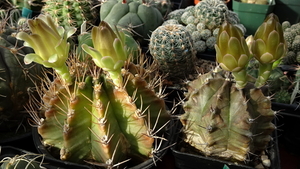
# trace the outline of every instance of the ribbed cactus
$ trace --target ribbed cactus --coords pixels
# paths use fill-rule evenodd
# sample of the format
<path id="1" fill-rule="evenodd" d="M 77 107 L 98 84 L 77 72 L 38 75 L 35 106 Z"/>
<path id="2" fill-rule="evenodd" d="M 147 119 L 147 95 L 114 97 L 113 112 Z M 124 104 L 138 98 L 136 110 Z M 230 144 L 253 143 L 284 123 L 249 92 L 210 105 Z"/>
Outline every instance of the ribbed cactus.
<path id="1" fill-rule="evenodd" d="M 15 37 L 18 30 L 17 28 L 12 28 L 8 25 L 11 23 L 6 23 L 4 19 L 0 23 L 0 59 L 1 57 L 0 65 L 0 121 L 1 131 L 5 131 L 5 132 L 14 130 L 15 131 L 17 126 L 21 124 L 21 121 L 24 116 L 25 115 L 19 112 L 25 110 L 24 107 L 28 102 L 29 104 L 30 95 L 35 93 L 35 86 L 40 83 L 40 79 L 43 73 L 43 67 L 39 65 L 34 63 L 27 65 L 23 64 L 23 56 L 33 51 L 29 48 L 24 46 L 22 41 L 18 41 Z"/>
<path id="2" fill-rule="evenodd" d="M 132 0 L 108 0 L 101 5 L 100 14 L 101 21 L 104 21 L 111 25 L 113 28 L 116 26 L 127 29 L 131 33 L 132 33 L 137 40 L 142 43 L 143 42 L 150 37 L 152 31 L 153 31 L 159 26 L 163 23 L 163 17 L 160 11 L 154 6 L 149 4 L 145 1 L 140 2 Z"/>
<path id="3" fill-rule="evenodd" d="M 51 15 L 54 19 L 55 18 L 56 22 L 65 27 L 73 27 L 80 28 L 81 24 L 85 21 L 89 24 L 95 24 L 99 16 L 99 12 L 95 6 L 99 4 L 99 1 L 97 4 L 97 1 L 93 0 L 44 0 L 45 4 L 42 9 L 42 13 Z"/>
<path id="4" fill-rule="evenodd" d="M 284 44 L 279 37 L 282 37 L 283 31 L 279 27 L 279 22 L 277 17 L 273 15 L 269 15 L 266 20 L 257 31 L 255 38 L 252 39 L 252 43 L 247 43 L 240 29 L 226 22 L 220 28 L 216 44 L 217 60 L 221 68 L 217 67 L 215 70 L 200 76 L 195 80 L 188 84 L 188 91 L 186 95 L 186 100 L 183 104 L 184 114 L 179 117 L 183 125 L 184 141 L 188 143 L 206 156 L 210 156 L 219 158 L 230 161 L 244 164 L 247 163 L 251 164 L 251 153 L 258 157 L 267 148 L 268 144 L 272 139 L 271 134 L 275 127 L 272 121 L 275 116 L 275 112 L 271 108 L 271 102 L 270 97 L 265 96 L 261 89 L 262 83 L 252 83 L 256 80 L 247 74 L 246 67 L 253 54 L 260 63 L 260 68 L 267 64 L 273 63 L 276 68 L 276 60 L 281 58 L 284 54 Z M 273 50 L 278 52 L 281 48 L 280 57 L 276 55 L 269 59 L 270 63 L 262 62 L 264 57 L 256 57 L 263 51 L 273 54 Z M 255 43 L 262 43 L 264 36 L 269 37 L 268 41 L 264 41 L 265 45 L 263 48 L 255 49 Z M 272 48 L 266 47 L 271 44 L 276 46 Z M 262 69 L 260 69 L 260 74 L 263 74 Z M 249 47 L 252 49 L 250 53 Z M 270 71 L 265 69 L 266 72 Z"/>
<path id="5" fill-rule="evenodd" d="M 79 59 L 75 56 L 68 56 L 68 53 L 63 52 L 59 49 L 55 48 L 57 44 L 61 43 L 60 47 L 65 52 L 68 48 L 67 37 L 71 36 L 74 31 L 64 33 L 62 28 L 50 27 L 54 24 L 49 16 L 41 17 L 29 21 L 29 25 L 32 31 L 38 32 L 38 36 L 47 38 L 54 37 L 48 45 L 54 47 L 47 49 L 57 56 L 50 55 L 43 49 L 36 46 L 39 45 L 47 45 L 47 42 L 38 43 L 36 37 L 22 32 L 18 34 L 19 39 L 24 39 L 28 44 L 34 48 L 35 54 L 25 56 L 25 62 L 35 61 L 52 68 L 57 72 L 57 77 L 52 81 L 45 81 L 46 88 L 40 88 L 40 93 L 43 100 L 36 106 L 41 106 L 40 111 L 41 117 L 34 113 L 32 115 L 38 126 L 38 131 L 42 138 L 43 143 L 60 150 L 59 154 L 60 159 L 75 162 L 89 162 L 95 164 L 100 164 L 108 168 L 112 168 L 121 165 L 130 159 L 134 163 L 141 162 L 150 158 L 155 158 L 155 152 L 158 150 L 154 143 L 160 143 L 165 140 L 162 135 L 165 131 L 164 127 L 168 122 L 169 118 L 163 98 L 155 93 L 160 91 L 154 89 L 161 83 L 149 74 L 152 71 L 148 71 L 127 61 L 131 54 L 127 44 L 125 42 L 126 36 L 123 32 L 119 31 L 115 33 L 105 22 L 101 22 L 98 27 L 93 27 L 91 34 L 93 44 L 93 48 L 85 44 L 82 45 L 83 50 L 89 54 L 84 58 Z M 43 34 L 44 28 L 47 28 L 52 36 Z M 60 64 L 65 65 L 64 60 L 69 57 L 66 68 L 62 68 Z M 41 25 L 34 27 L 31 25 Z"/>
<path id="6" fill-rule="evenodd" d="M 158 27 L 152 34 L 150 39 L 149 48 L 150 52 L 154 59 L 158 62 L 160 70 L 164 73 L 168 75 L 169 79 L 185 79 L 187 76 L 195 71 L 195 67 L 194 63 L 195 57 L 195 51 L 194 51 L 192 38 L 188 31 L 187 31 L 183 25 L 177 24 L 165 24 Z"/>

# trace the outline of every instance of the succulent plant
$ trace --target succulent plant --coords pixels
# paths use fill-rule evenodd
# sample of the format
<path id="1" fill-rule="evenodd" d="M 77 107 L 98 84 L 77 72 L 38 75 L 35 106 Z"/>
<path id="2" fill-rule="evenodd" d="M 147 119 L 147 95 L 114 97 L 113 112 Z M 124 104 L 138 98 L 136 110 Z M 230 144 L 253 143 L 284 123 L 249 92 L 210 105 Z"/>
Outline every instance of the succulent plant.
<path id="1" fill-rule="evenodd" d="M 240 29 L 225 21 L 220 28 L 216 44 L 217 60 L 220 66 L 204 75 L 200 75 L 197 79 L 188 83 L 188 91 L 186 94 L 186 99 L 183 103 L 183 109 L 186 112 L 179 117 L 183 125 L 184 141 L 205 155 L 215 157 L 233 162 L 244 164 L 250 164 L 256 157 L 261 155 L 266 150 L 268 143 L 272 140 L 271 133 L 276 128 L 272 121 L 275 116 L 275 112 L 271 108 L 271 102 L 270 97 L 264 95 L 261 84 L 254 83 L 256 79 L 247 74 L 246 70 L 249 62 L 253 55 L 261 61 L 264 58 L 256 56 L 267 49 L 272 55 L 274 50 L 281 54 L 281 57 L 273 56 L 275 62 L 280 59 L 284 52 L 279 52 L 279 47 L 284 46 L 278 37 L 282 37 L 283 31 L 278 28 L 279 21 L 277 17 L 273 15 L 269 15 L 261 26 L 257 31 L 255 38 L 256 42 L 251 38 L 246 41 Z M 270 38 L 264 45 L 262 48 L 254 50 L 253 43 L 262 43 L 265 36 Z M 260 66 L 270 63 L 261 62 Z M 275 47 L 269 48 L 272 43 Z M 252 154 L 254 158 L 250 158 Z"/>
<path id="2" fill-rule="evenodd" d="M 71 36 L 74 30 L 69 31 L 55 25 L 51 17 L 42 15 L 35 19 L 28 21 L 31 31 L 36 33 L 31 35 L 21 32 L 17 36 L 33 48 L 35 53 L 25 56 L 25 63 L 37 62 L 54 69 L 57 74 L 53 80 L 44 80 L 45 87 L 39 89 L 42 101 L 27 106 L 38 126 L 38 130 L 44 144 L 59 150 L 59 159 L 76 162 L 86 162 L 110 168 L 126 165 L 125 163 L 131 159 L 131 161 L 140 162 L 150 158 L 155 160 L 155 155 L 159 148 L 155 146 L 167 140 L 162 135 L 170 118 L 161 94 L 159 97 L 159 76 L 151 76 L 151 71 L 133 64 L 127 59 L 131 57 L 129 46 L 125 41 L 127 35 L 121 31 L 114 32 L 106 22 L 102 21 L 99 26 L 92 28 L 91 35 L 93 47 L 83 43 L 82 48 L 88 55 L 79 60 L 76 56 L 69 56 L 67 37 Z M 37 41 L 46 37 L 49 41 Z M 39 46 L 49 45 L 47 50 Z"/>
<path id="3" fill-rule="evenodd" d="M 145 1 L 140 2 L 131 0 L 108 0 L 101 5 L 100 13 L 100 17 L 101 21 L 107 22 L 110 26 L 114 28 L 116 26 L 125 29 L 131 33 L 134 37 L 137 40 L 141 43 L 145 42 L 146 39 L 149 39 L 151 32 L 155 30 L 159 26 L 163 23 L 163 17 L 160 11 L 154 6 L 150 5 Z"/>
<path id="4" fill-rule="evenodd" d="M 44 169 L 46 168 L 42 166 L 42 162 L 39 162 L 35 160 L 39 158 L 44 158 L 44 155 L 33 154 L 29 154 L 29 153 L 27 154 L 20 155 L 16 155 L 13 157 L 4 157 L 0 162 L 0 169 Z"/>
<path id="5" fill-rule="evenodd" d="M 193 42 L 191 36 L 184 26 L 180 24 L 165 24 L 160 26 L 152 32 L 150 39 L 149 48 L 150 53 L 157 62 L 158 62 L 159 68 L 164 74 L 167 74 L 168 78 L 173 80 L 178 79 L 185 79 L 187 76 L 195 71 L 195 67 L 194 63 L 195 59 L 195 54 Z"/>
<path id="6" fill-rule="evenodd" d="M 92 0 L 44 0 L 45 4 L 42 9 L 42 13 L 47 14 L 55 18 L 56 22 L 61 25 L 65 27 L 65 28 L 72 27 L 80 28 L 81 25 L 85 22 L 92 25 L 92 24 L 96 24 L 97 19 L 99 16 L 99 12 L 96 7 L 96 6 L 100 4 L 96 1 Z"/>
<path id="7" fill-rule="evenodd" d="M 29 47 L 23 46 L 23 42 L 16 39 L 16 34 L 22 27 L 10 27 L 10 23 L 7 23 L 5 18 L 5 20 L 0 20 L 0 56 L 1 60 L 0 65 L 0 121 L 1 131 L 11 131 L 16 129 L 15 127 L 21 124 L 24 113 L 19 112 L 25 110 L 24 107 L 29 102 L 30 96 L 36 94 L 35 90 L 35 86 L 39 84 L 41 80 L 40 79 L 43 73 L 43 67 L 39 65 L 34 63 L 27 65 L 23 63 L 23 56 L 33 51 Z"/>
<path id="8" fill-rule="evenodd" d="M 300 33 L 299 28 L 300 30 L 300 24 L 298 23 L 294 24 L 290 24 L 290 22 L 288 21 L 284 21 L 282 24 L 282 28 L 284 31 L 284 39 L 286 40 L 287 44 L 288 51 L 287 54 L 288 59 L 283 60 L 283 64 L 296 64 L 300 63 L 300 62 L 297 61 L 297 55 L 291 55 L 292 53 L 298 54 L 296 53 L 300 52 Z M 292 56 L 294 57 L 292 58 L 291 56 Z M 294 62 L 291 62 L 292 61 Z"/>
<path id="9" fill-rule="evenodd" d="M 237 26 L 241 29 L 244 34 L 246 31 L 245 27 L 241 24 L 236 12 L 234 12 L 229 10 L 227 6 L 223 1 L 219 0 L 204 0 L 194 6 L 189 6 L 184 9 L 178 9 L 173 11 L 168 15 L 167 19 L 177 19 L 179 23 L 185 26 L 189 30 L 191 35 L 196 35 L 201 34 L 201 39 L 197 38 L 193 38 L 195 43 L 199 43 L 196 41 L 206 41 L 209 37 L 216 36 L 221 25 L 225 20 L 228 22 Z M 200 46 L 197 51 L 198 53 L 202 53 L 204 48 Z M 214 49 L 210 46 L 205 48 L 213 51 Z M 210 45 L 210 42 L 207 43 Z M 198 42 L 200 43 L 202 44 L 202 42 Z"/>

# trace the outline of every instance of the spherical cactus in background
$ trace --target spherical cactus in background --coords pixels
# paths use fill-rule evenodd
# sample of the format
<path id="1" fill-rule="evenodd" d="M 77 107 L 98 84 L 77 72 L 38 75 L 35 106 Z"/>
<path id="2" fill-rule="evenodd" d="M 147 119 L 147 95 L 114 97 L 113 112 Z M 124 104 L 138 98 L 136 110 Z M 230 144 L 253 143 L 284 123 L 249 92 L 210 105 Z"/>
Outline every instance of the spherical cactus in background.
<path id="1" fill-rule="evenodd" d="M 55 21 L 60 25 L 66 27 L 64 28 L 73 27 L 80 28 L 81 24 L 85 21 L 89 24 L 95 24 L 99 15 L 99 13 L 95 7 L 93 7 L 97 5 L 97 1 L 91 0 L 45 0 L 45 4 L 42 9 L 42 13 L 47 14 L 48 14 L 57 20 Z"/>
<path id="2" fill-rule="evenodd" d="M 159 26 L 163 23 L 163 17 L 160 11 L 154 6 L 149 5 L 147 2 L 139 2 L 131 0 L 109 0 L 104 2 L 101 6 L 100 13 L 100 17 L 101 21 L 104 21 L 111 25 L 113 29 L 115 26 L 123 28 L 133 34 L 135 39 L 142 43 L 143 42 L 150 37 L 152 31 L 153 31 Z"/>
<path id="3" fill-rule="evenodd" d="M 285 32 L 286 29 L 291 27 L 291 25 L 289 21 L 286 21 L 282 22 L 282 28 Z"/>
<path id="4" fill-rule="evenodd" d="M 214 29 L 220 26 L 223 22 L 225 18 L 225 15 L 228 10 L 228 8 L 225 3 L 220 0 L 203 0 L 195 6 L 195 15 L 201 20 L 198 22 L 204 23 L 207 27 L 209 29 Z"/>
<path id="5" fill-rule="evenodd" d="M 158 27 L 152 34 L 150 40 L 149 48 L 150 52 L 153 57 L 159 64 L 159 68 L 162 72 L 167 74 L 170 79 L 178 78 L 180 79 L 184 79 L 191 73 L 195 71 L 194 64 L 195 55 L 192 38 L 190 34 L 183 25 L 177 24 L 168 24 Z"/>

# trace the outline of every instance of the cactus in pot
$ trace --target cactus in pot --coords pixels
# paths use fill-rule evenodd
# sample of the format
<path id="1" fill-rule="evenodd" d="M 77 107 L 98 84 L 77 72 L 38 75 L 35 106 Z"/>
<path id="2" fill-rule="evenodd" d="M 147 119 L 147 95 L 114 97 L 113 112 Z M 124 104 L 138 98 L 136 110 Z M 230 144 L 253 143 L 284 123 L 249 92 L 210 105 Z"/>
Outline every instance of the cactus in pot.
<path id="1" fill-rule="evenodd" d="M 236 27 L 227 22 L 223 23 L 219 32 L 216 46 L 216 58 L 221 68 L 217 67 L 215 70 L 201 76 L 188 84 L 188 91 L 183 106 L 185 113 L 179 117 L 183 125 L 184 141 L 199 151 L 206 156 L 210 156 L 242 164 L 250 164 L 266 150 L 268 144 L 272 139 L 271 134 L 275 127 L 272 121 L 275 115 L 275 111 L 272 111 L 270 97 L 264 95 L 262 90 L 263 82 L 253 83 L 257 80 L 247 74 L 246 68 L 250 59 L 254 56 L 260 63 L 260 67 L 268 67 L 268 64 L 273 64 L 273 68 L 277 66 L 277 61 L 283 57 L 286 49 L 285 42 L 282 36 L 283 33 L 279 22 L 277 16 L 270 14 L 262 25 L 258 29 L 252 43 L 247 44 L 241 31 Z M 260 69 L 262 77 L 263 75 L 270 70 Z M 256 49 L 258 43 L 261 47 L 264 42 L 265 44 L 262 48 Z"/>
<path id="2" fill-rule="evenodd" d="M 25 110 L 24 106 L 29 103 L 30 95 L 36 95 L 35 87 L 39 85 L 41 81 L 41 77 L 43 73 L 43 67 L 37 64 L 33 63 L 27 65 L 23 63 L 23 56 L 27 54 L 32 52 L 32 49 L 24 46 L 22 41 L 16 39 L 17 32 L 21 30 L 25 31 L 23 27 L 19 26 L 14 22 L 12 27 L 11 24 L 6 22 L 10 19 L 6 18 L 7 19 L 0 20 L 0 59 L 1 57 L 0 66 L 0 123 L 1 139 L 4 139 L 6 137 L 4 133 L 10 132 L 15 133 L 19 125 L 23 124 L 27 113 L 20 113 Z M 30 127 L 27 127 L 28 130 Z"/>
<path id="3" fill-rule="evenodd" d="M 75 56 L 68 56 L 69 44 L 66 39 L 74 33 L 74 29 L 64 31 L 61 27 L 56 27 L 51 17 L 42 15 L 34 20 L 29 20 L 30 29 L 36 34 L 29 35 L 22 32 L 18 34 L 18 38 L 22 39 L 34 48 L 35 53 L 25 56 L 25 63 L 37 62 L 55 70 L 56 76 L 53 81 L 45 81 L 45 88 L 40 88 L 40 95 L 42 101 L 28 106 L 38 126 L 38 130 L 44 144 L 59 149 L 58 155 L 60 159 L 80 163 L 86 162 L 110 168 L 126 165 L 129 160 L 133 163 L 138 163 L 150 158 L 155 160 L 155 154 L 158 149 L 154 146 L 167 140 L 163 136 L 166 126 L 170 118 L 163 99 L 156 88 L 160 82 L 155 80 L 148 71 L 137 65 L 132 64 L 129 60 L 131 54 L 125 40 L 126 33 L 119 31 L 113 31 L 106 22 L 101 22 L 99 26 L 92 28 L 91 34 L 93 47 L 83 44 L 82 49 L 87 53 L 86 57 L 79 59 Z M 44 42 L 43 38 L 48 38 L 52 39 Z M 50 46 L 47 50 L 41 47 Z"/>

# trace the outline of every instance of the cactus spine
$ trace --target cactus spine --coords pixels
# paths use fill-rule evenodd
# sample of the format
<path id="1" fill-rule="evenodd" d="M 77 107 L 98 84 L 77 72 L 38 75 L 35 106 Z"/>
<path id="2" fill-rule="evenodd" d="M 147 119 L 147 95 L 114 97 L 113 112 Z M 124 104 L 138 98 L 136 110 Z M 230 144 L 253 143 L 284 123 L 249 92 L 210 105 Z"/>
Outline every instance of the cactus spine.
<path id="1" fill-rule="evenodd" d="M 32 112 L 32 114 L 38 125 L 38 132 L 42 136 L 44 144 L 60 149 L 59 155 L 60 159 L 69 161 L 78 162 L 104 163 L 105 167 L 109 168 L 113 168 L 121 165 L 129 159 L 134 163 L 143 161 L 150 158 L 155 158 L 154 153 L 157 147 L 153 147 L 155 141 L 160 142 L 164 140 L 161 134 L 164 133 L 164 127 L 167 123 L 169 118 L 164 101 L 161 97 L 156 94 L 155 87 L 159 86 L 159 81 L 150 81 L 149 72 L 129 62 L 130 51 L 125 41 L 127 35 L 119 31 L 115 33 L 105 22 L 101 22 L 99 26 L 92 29 L 91 35 L 94 48 L 83 43 L 82 48 L 88 55 L 83 60 L 76 57 L 72 57 L 67 61 L 68 69 L 58 70 L 56 65 L 68 55 L 58 59 L 56 64 L 52 62 L 50 66 L 58 73 L 53 82 L 45 81 L 46 88 L 40 88 L 40 94 L 42 98 L 42 103 L 37 103 L 36 106 L 41 106 L 42 117 Z M 36 24 L 42 24 L 42 28 L 47 26 L 42 17 L 36 19 Z M 32 59 L 30 55 L 25 56 L 35 61 L 38 61 L 39 48 L 35 48 L 36 55 Z M 21 32 L 18 37 L 28 42 L 30 37 Z M 49 25 L 54 22 L 49 23 L 50 18 L 45 17 Z M 57 28 L 50 28 L 55 32 Z M 34 111 L 35 105 L 31 105 Z M 35 46 L 32 42 L 30 45 Z M 45 60 L 43 63 L 48 64 Z M 57 43 L 61 42 L 57 39 Z M 48 59 L 45 55 L 44 59 Z"/>
<path id="2" fill-rule="evenodd" d="M 39 65 L 34 63 L 27 65 L 23 63 L 23 56 L 33 51 L 29 48 L 23 46 L 23 42 L 16 39 L 16 35 L 17 31 L 20 31 L 21 27 L 14 23 L 12 27 L 10 27 L 10 23 L 5 22 L 8 18 L 0 21 L 0 88 L 0 121 L 1 131 L 7 132 L 10 131 L 16 132 L 16 128 L 22 122 L 22 118 L 24 118 L 24 114 L 19 112 L 25 110 L 24 107 L 28 102 L 29 104 L 30 95 L 36 95 L 35 86 L 40 84 L 40 79 L 43 73 L 43 67 Z M 12 121 L 17 121 L 16 123 L 12 123 Z"/>
<path id="3" fill-rule="evenodd" d="M 153 57 L 159 64 L 159 68 L 163 73 L 168 74 L 169 79 L 174 79 L 178 78 L 181 79 L 185 79 L 189 74 L 195 71 L 194 59 L 195 61 L 195 52 L 193 48 L 193 42 L 191 36 L 184 26 L 179 24 L 164 24 L 156 29 L 152 34 L 150 38 L 149 48 L 150 52 Z"/>
<path id="4" fill-rule="evenodd" d="M 252 161 L 251 154 L 260 156 L 272 139 L 271 134 L 275 127 L 272 121 L 275 115 L 275 111 L 272 111 L 270 97 L 266 97 L 261 89 L 263 81 L 253 84 L 257 80 L 247 74 L 246 68 L 252 55 L 259 61 L 260 76 L 265 76 L 264 73 L 269 73 L 268 65 L 270 64 L 276 67 L 278 61 L 284 56 L 286 49 L 281 26 L 276 15 L 270 14 L 262 25 L 258 29 L 254 38 L 247 38 L 247 44 L 240 29 L 227 22 L 223 23 L 218 34 L 216 46 L 217 60 L 221 68 L 217 67 L 215 70 L 200 76 L 195 80 L 188 84 L 188 91 L 183 106 L 185 114 L 181 115 L 180 119 L 183 125 L 184 137 L 184 141 L 188 143 L 206 156 L 213 156 L 233 162 L 251 164 Z M 263 43 L 264 47 L 258 49 L 255 43 Z M 265 53 L 268 53 L 268 59 L 265 61 Z M 272 38 L 277 39 L 276 43 L 272 42 Z M 274 49 L 267 46 L 273 44 Z M 282 51 L 279 53 L 274 53 L 274 51 Z M 269 37 L 266 41 L 265 37 Z"/>
<path id="5" fill-rule="evenodd" d="M 54 19 L 55 18 L 57 23 L 65 27 L 73 27 L 80 28 L 80 27 L 85 20 L 88 24 L 95 24 L 97 20 L 97 17 L 99 17 L 97 9 L 93 7 L 97 5 L 96 1 L 92 0 L 44 0 L 45 5 L 44 5 L 42 9 L 42 13 L 51 15 Z"/>

